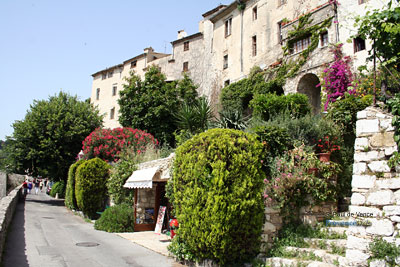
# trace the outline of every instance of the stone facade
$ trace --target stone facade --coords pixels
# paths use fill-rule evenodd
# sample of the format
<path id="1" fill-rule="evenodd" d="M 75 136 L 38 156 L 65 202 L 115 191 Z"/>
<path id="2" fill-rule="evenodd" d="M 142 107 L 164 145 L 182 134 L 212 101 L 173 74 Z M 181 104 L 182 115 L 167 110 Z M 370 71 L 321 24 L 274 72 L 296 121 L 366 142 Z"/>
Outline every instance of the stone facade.
<path id="1" fill-rule="evenodd" d="M 299 17 L 303 14 L 311 14 L 312 25 L 319 24 L 331 17 L 332 23 L 327 29 L 326 36 L 322 36 L 318 46 L 309 56 L 308 60 L 300 69 L 295 77 L 288 79 L 284 89 L 285 93 L 293 93 L 298 92 L 306 94 L 314 108 L 314 112 L 319 112 L 320 102 L 320 88 L 316 87 L 320 82 L 319 77 L 326 63 L 330 63 L 332 59 L 327 44 L 342 42 L 345 55 L 353 56 L 354 62 L 354 71 L 359 66 L 364 64 L 370 44 L 366 42 L 364 50 L 354 51 L 355 44 L 345 42 L 355 34 L 353 14 L 362 15 L 369 10 L 380 8 L 389 1 L 370 0 L 363 3 L 353 0 L 341 0 L 339 6 L 330 5 L 328 0 L 313 0 L 303 1 L 293 0 L 279 1 L 257 0 L 242 0 L 245 5 L 244 9 L 239 9 L 235 0 L 229 6 L 220 5 L 214 9 L 203 14 L 203 18 L 199 23 L 199 32 L 188 36 L 182 31 L 178 31 L 178 39 L 172 42 L 173 55 L 157 53 L 150 48 L 145 48 L 144 53 L 115 66 L 100 71 L 93 74 L 93 82 L 91 98 L 91 102 L 99 107 L 101 113 L 105 114 L 104 125 L 110 128 L 120 126 L 118 120 L 118 92 L 114 95 L 114 87 L 118 91 L 122 89 L 124 82 L 124 77 L 128 76 L 131 70 L 143 78 L 146 71 L 150 65 L 157 65 L 169 80 L 181 79 L 185 71 L 198 86 L 199 94 L 207 96 L 213 106 L 217 106 L 221 89 L 228 84 L 247 77 L 254 65 L 266 69 L 277 64 L 284 58 L 290 61 L 296 61 L 301 51 L 308 47 L 309 42 L 303 42 L 295 52 L 285 55 L 282 48 L 289 41 L 302 41 L 289 39 L 288 33 L 299 23 Z M 283 21 L 290 21 L 284 25 Z"/>
<path id="2" fill-rule="evenodd" d="M 391 123 L 393 116 L 377 108 L 370 107 L 365 110 L 358 113 L 357 116 L 358 120 L 356 126 L 357 138 L 355 144 L 355 150 L 353 171 L 351 204 L 349 208 L 349 221 L 364 221 L 365 225 L 350 226 L 347 233 L 348 237 L 347 241 L 346 262 L 340 264 L 344 266 L 368 266 L 367 260 L 370 256 L 368 251 L 370 242 L 376 237 L 381 237 L 388 241 L 395 242 L 400 245 L 399 231 L 400 227 L 400 174 L 388 166 L 387 162 L 394 151 L 397 151 L 397 146 L 393 139 L 394 129 Z"/>

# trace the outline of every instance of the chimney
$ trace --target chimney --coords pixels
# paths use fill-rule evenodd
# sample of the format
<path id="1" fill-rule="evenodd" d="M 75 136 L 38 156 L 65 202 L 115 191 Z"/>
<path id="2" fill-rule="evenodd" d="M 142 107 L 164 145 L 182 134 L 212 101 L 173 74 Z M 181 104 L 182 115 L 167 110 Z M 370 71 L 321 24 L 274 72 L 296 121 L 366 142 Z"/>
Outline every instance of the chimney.
<path id="1" fill-rule="evenodd" d="M 178 37 L 177 38 L 178 40 L 183 38 L 187 37 L 187 33 L 183 30 L 179 30 L 178 33 Z"/>
<path id="2" fill-rule="evenodd" d="M 155 50 L 151 47 L 146 48 L 144 49 L 144 53 L 147 53 L 148 54 L 154 51 Z"/>

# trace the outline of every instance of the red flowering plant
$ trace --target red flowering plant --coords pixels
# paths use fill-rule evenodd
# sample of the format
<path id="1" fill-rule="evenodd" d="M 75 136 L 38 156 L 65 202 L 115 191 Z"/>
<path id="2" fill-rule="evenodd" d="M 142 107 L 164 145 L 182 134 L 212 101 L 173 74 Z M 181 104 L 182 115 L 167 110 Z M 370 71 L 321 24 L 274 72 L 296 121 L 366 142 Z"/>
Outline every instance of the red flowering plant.
<path id="1" fill-rule="evenodd" d="M 120 153 L 124 150 L 129 148 L 139 154 L 145 151 L 149 145 L 158 145 L 158 141 L 150 134 L 141 130 L 124 127 L 125 128 L 104 129 L 98 128 L 92 132 L 89 136 L 87 136 L 83 142 L 83 147 L 84 159 L 88 159 L 96 157 L 100 158 L 109 162 L 114 162 L 118 161 Z"/>
<path id="2" fill-rule="evenodd" d="M 322 153 L 330 153 L 334 151 L 340 150 L 340 146 L 338 144 L 338 137 L 334 137 L 326 136 L 324 137 L 319 139 L 317 143 L 317 152 Z"/>

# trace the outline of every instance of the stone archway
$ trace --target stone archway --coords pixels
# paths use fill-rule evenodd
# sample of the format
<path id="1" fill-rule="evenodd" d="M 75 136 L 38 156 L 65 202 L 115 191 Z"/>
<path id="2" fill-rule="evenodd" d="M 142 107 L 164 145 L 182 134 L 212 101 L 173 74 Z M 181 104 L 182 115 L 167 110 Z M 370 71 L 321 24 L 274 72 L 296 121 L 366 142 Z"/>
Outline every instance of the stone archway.
<path id="1" fill-rule="evenodd" d="M 307 95 L 309 99 L 309 103 L 311 104 L 312 108 L 313 114 L 317 114 L 320 113 L 321 107 L 321 86 L 316 86 L 320 84 L 320 82 L 319 78 L 314 74 L 310 73 L 309 73 L 303 76 L 298 83 L 297 92 Z"/>

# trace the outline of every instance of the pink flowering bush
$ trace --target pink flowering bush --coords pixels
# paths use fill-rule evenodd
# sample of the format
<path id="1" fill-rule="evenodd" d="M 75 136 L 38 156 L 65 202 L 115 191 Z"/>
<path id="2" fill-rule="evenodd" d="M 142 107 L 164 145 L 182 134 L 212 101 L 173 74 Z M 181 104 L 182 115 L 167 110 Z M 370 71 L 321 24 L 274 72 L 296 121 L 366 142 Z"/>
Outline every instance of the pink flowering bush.
<path id="1" fill-rule="evenodd" d="M 149 145 L 158 145 L 158 141 L 150 134 L 141 130 L 124 127 L 125 128 L 104 129 L 98 128 L 85 138 L 83 145 L 84 158 L 88 159 L 97 157 L 110 162 L 116 162 L 119 158 L 120 153 L 124 150 L 129 148 L 129 149 L 134 151 L 138 154 L 144 152 Z"/>
<path id="2" fill-rule="evenodd" d="M 272 172 L 271 177 L 264 179 L 265 186 L 264 197 L 266 206 L 273 207 L 281 209 L 281 214 L 286 216 L 290 219 L 298 216 L 298 212 L 301 207 L 311 204 L 317 204 L 321 202 L 335 198 L 336 192 L 334 184 L 330 183 L 329 179 L 336 175 L 339 171 L 339 167 L 336 163 L 327 164 L 321 163 L 317 158 L 314 152 L 306 151 L 306 147 L 303 145 L 292 150 L 288 151 L 281 157 L 277 157 Z"/>
<path id="3" fill-rule="evenodd" d="M 333 46 L 330 51 L 334 54 L 334 60 L 323 72 L 322 77 L 323 81 L 320 85 L 323 87 L 327 94 L 327 100 L 325 104 L 325 110 L 327 110 L 329 104 L 334 102 L 341 97 L 344 97 L 346 92 L 351 95 L 356 93 L 356 91 L 353 87 L 353 74 L 351 70 L 351 58 L 348 56 L 343 56 L 342 48 L 343 44 L 339 44 Z"/>

